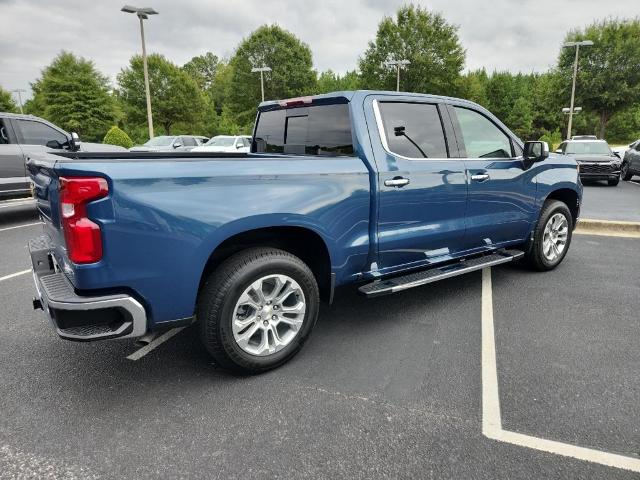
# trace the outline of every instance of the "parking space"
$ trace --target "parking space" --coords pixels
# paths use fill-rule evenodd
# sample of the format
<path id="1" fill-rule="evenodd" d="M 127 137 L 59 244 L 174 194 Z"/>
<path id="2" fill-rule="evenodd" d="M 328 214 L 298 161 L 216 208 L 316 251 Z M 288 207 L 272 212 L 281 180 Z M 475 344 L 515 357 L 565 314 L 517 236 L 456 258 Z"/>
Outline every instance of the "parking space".
<path id="1" fill-rule="evenodd" d="M 584 185 L 584 192 L 581 216 L 588 219 L 626 221 L 640 222 L 640 181 L 635 181 L 640 177 L 634 177 L 634 181 L 622 181 L 615 187 L 608 186 L 606 182 L 589 182 Z"/>
<path id="2" fill-rule="evenodd" d="M 29 274 L 0 281 L 0 393 L 3 412 L 0 419 L 0 476 L 62 477 L 153 478 L 161 475 L 177 478 L 337 477 L 488 478 L 638 478 L 636 473 L 489 439 L 483 436 L 483 388 L 482 273 L 475 273 L 386 297 L 366 301 L 351 288 L 340 291 L 333 307 L 323 307 L 316 330 L 299 356 L 278 370 L 257 377 L 237 378 L 217 369 L 198 341 L 196 328 L 185 329 L 135 362 L 126 358 L 140 348 L 130 341 L 84 344 L 61 341 L 29 303 L 34 290 Z M 502 428 L 510 431 L 639 459 L 640 419 L 635 410 L 640 393 L 640 329 L 636 306 L 640 289 L 639 239 L 576 235 L 566 262 L 556 271 L 543 274 L 528 272 L 515 265 L 492 269 L 493 312 Z M 40 227 L 28 226 L 0 232 L 1 275 L 28 268 L 24 244 Z M 11 227 L 36 221 L 28 215 L 11 217 Z"/>

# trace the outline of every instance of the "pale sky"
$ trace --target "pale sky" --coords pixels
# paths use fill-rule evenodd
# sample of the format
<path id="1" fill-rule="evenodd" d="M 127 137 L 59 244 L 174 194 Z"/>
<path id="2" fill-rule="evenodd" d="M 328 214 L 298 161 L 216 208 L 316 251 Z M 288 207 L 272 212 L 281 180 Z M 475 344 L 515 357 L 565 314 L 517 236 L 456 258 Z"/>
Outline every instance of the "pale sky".
<path id="1" fill-rule="evenodd" d="M 375 35 L 378 23 L 384 15 L 392 15 L 405 0 L 319 0 L 311 2 L 303 0 L 173 0 L 0 0 L 0 85 L 6 89 L 26 88 L 39 76 L 41 70 L 63 49 L 93 60 L 98 69 L 115 82 L 115 77 L 122 67 L 126 66 L 131 55 L 140 51 L 138 20 L 135 16 L 119 12 L 125 1 L 137 6 L 153 6 L 159 13 L 144 24 L 148 51 L 161 53 L 180 66 L 195 55 L 210 51 L 221 57 L 229 57 L 240 40 L 264 23 L 276 23 L 295 34 L 311 47 L 315 68 L 320 71 L 330 69 L 341 73 L 356 68 L 358 59 Z M 467 50 L 466 69 L 480 68 L 528 72 L 545 70 L 556 62 L 559 48 L 567 30 L 587 25 L 598 19 L 609 17 L 625 18 L 640 14 L 637 0 L 431 0 L 413 2 L 441 14 L 451 23 L 457 25 L 462 45 Z"/>

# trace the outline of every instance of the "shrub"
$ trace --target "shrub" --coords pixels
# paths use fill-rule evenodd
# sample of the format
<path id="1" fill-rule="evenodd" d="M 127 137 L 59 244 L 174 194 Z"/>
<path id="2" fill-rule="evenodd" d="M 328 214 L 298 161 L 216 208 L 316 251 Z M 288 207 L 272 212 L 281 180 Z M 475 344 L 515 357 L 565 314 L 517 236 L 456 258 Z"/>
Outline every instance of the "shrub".
<path id="1" fill-rule="evenodd" d="M 116 126 L 112 126 L 104 137 L 103 142 L 104 144 L 108 144 L 121 146 L 125 148 L 131 148 L 134 144 L 131 138 L 122 130 Z"/>

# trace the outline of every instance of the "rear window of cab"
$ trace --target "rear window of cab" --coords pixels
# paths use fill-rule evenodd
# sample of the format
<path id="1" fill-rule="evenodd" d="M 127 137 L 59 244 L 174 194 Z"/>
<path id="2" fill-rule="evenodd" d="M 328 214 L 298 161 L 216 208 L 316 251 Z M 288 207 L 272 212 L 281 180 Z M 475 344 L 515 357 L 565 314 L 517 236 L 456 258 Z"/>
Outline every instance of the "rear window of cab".
<path id="1" fill-rule="evenodd" d="M 354 154 L 349 107 L 345 102 L 340 104 L 320 105 L 304 107 L 264 111 L 259 114 L 253 142 L 252 151 L 259 153 L 277 153 L 322 156 L 350 156 Z"/>

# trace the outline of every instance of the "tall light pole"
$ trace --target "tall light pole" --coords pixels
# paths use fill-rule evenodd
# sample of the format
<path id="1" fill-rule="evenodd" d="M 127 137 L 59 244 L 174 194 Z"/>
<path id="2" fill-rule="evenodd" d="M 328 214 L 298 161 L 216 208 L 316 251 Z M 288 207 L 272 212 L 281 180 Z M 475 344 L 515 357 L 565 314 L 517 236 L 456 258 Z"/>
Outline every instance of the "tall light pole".
<path id="1" fill-rule="evenodd" d="M 576 47 L 573 71 L 571 97 L 569 111 L 569 115 L 567 133 L 567 139 L 571 139 L 572 121 L 574 110 L 574 103 L 577 73 L 579 53 L 580 46 L 591 46 L 594 44 L 593 41 L 587 40 L 582 41 L 566 42 L 563 47 Z"/>
<path id="2" fill-rule="evenodd" d="M 401 68 L 404 68 L 412 62 L 406 59 L 401 60 L 390 60 L 383 62 L 383 65 L 389 68 L 395 67 L 397 72 L 396 91 L 400 91 L 400 72 Z"/>
<path id="3" fill-rule="evenodd" d="M 11 91 L 17 94 L 19 104 L 20 112 L 21 114 L 25 113 L 23 111 L 23 105 L 22 101 L 21 94 L 26 92 L 26 90 L 22 89 L 15 89 Z"/>
<path id="4" fill-rule="evenodd" d="M 269 72 L 273 70 L 271 68 L 266 66 L 261 66 L 263 67 L 256 67 L 252 68 L 251 73 L 260 72 L 261 86 L 261 95 L 262 101 L 263 103 L 265 99 L 264 92 L 264 72 Z"/>
<path id="5" fill-rule="evenodd" d="M 120 10 L 126 13 L 136 14 L 139 19 L 142 45 L 142 53 L 144 78 L 146 97 L 147 111 L 149 135 L 150 139 L 154 137 L 153 123 L 151 105 L 151 101 L 149 84 L 147 60 L 143 21 L 147 19 L 149 15 L 154 15 L 159 13 L 150 7 L 139 8 L 128 5 L 126 5 Z"/>

